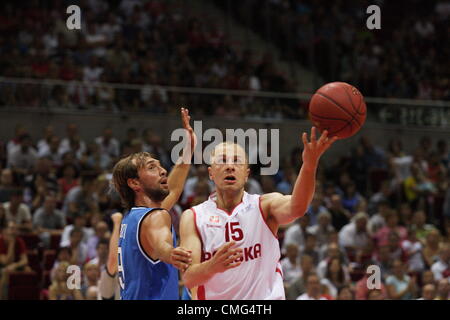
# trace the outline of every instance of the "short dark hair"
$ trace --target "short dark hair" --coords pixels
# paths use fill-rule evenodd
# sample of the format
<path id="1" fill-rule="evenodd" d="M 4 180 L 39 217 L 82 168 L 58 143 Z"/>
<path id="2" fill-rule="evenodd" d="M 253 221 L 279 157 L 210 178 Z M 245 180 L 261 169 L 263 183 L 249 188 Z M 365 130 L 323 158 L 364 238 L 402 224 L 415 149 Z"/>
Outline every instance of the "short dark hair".
<path id="1" fill-rule="evenodd" d="M 84 231 L 80 228 L 76 227 L 72 229 L 70 233 L 70 237 L 74 236 L 72 235 L 78 232 L 82 234 L 83 232 Z"/>
<path id="2" fill-rule="evenodd" d="M 97 244 L 96 247 L 97 250 L 100 246 L 101 245 L 107 245 L 105 246 L 109 247 L 109 241 L 106 239 L 100 239 Z"/>

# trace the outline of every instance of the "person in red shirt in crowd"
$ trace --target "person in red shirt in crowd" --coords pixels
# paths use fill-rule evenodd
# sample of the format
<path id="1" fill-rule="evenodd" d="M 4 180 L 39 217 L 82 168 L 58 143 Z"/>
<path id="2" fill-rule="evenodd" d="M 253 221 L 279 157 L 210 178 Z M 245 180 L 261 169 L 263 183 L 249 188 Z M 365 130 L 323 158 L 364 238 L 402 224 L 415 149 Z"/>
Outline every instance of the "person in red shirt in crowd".
<path id="1" fill-rule="evenodd" d="M 6 290 L 8 285 L 9 273 L 16 271 L 31 271 L 28 265 L 28 259 L 26 254 L 27 250 L 26 245 L 23 239 L 17 236 L 18 233 L 17 228 L 14 222 L 9 222 L 6 228 L 4 229 L 0 238 L 0 300 L 6 298 Z"/>

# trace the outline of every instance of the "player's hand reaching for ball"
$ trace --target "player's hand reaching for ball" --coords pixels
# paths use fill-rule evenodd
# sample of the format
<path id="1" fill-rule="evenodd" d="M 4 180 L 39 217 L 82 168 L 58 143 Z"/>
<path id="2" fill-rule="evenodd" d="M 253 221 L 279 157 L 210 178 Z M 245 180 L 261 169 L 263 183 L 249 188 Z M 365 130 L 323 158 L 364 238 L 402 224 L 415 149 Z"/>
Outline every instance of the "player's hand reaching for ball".
<path id="1" fill-rule="evenodd" d="M 172 250 L 170 259 L 171 259 L 170 263 L 178 269 L 183 272 L 187 269 L 192 261 L 191 256 L 191 251 L 185 249 L 181 247 L 177 247 Z"/>
<path id="2" fill-rule="evenodd" d="M 337 136 L 330 138 L 328 136 L 328 131 L 326 130 L 323 132 L 318 140 L 316 138 L 316 128 L 312 126 L 311 133 L 310 142 L 308 142 L 307 133 L 303 133 L 302 137 L 304 148 L 302 155 L 303 165 L 309 168 L 316 168 L 318 164 L 319 160 L 322 155 L 338 138 Z"/>
<path id="3" fill-rule="evenodd" d="M 239 266 L 243 262 L 240 260 L 242 257 L 242 248 L 231 248 L 235 245 L 235 241 L 231 241 L 226 243 L 218 249 L 210 261 L 210 266 L 213 273 L 221 273 L 225 271 Z"/>

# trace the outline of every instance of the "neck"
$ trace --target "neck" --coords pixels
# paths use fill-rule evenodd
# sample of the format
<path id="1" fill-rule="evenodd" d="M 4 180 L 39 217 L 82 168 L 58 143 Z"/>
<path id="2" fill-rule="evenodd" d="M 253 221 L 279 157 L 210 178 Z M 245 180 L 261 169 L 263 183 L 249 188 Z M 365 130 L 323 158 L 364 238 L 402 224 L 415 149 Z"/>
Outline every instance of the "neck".
<path id="1" fill-rule="evenodd" d="M 217 198 L 216 202 L 217 206 L 217 208 L 222 209 L 230 213 L 242 200 L 244 193 L 244 189 L 240 189 L 239 191 L 222 191 L 218 189 L 216 189 Z"/>
<path id="2" fill-rule="evenodd" d="M 135 206 L 140 207 L 157 208 L 161 207 L 161 202 L 154 201 L 151 199 L 146 195 L 139 194 L 135 196 Z"/>

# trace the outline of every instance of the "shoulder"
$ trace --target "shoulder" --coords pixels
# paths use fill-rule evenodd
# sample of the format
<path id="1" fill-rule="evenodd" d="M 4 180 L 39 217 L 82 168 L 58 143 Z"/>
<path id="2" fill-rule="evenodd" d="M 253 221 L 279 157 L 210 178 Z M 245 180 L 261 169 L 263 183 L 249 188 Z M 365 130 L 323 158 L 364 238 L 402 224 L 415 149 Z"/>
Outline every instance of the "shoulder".
<path id="1" fill-rule="evenodd" d="M 138 218 L 141 222 L 141 223 L 144 227 L 154 223 L 155 222 L 159 222 L 164 223 L 171 222 L 171 217 L 169 212 L 165 209 L 161 208 L 156 208 L 158 209 L 153 209 L 145 211 L 142 212 L 138 217 Z"/>

